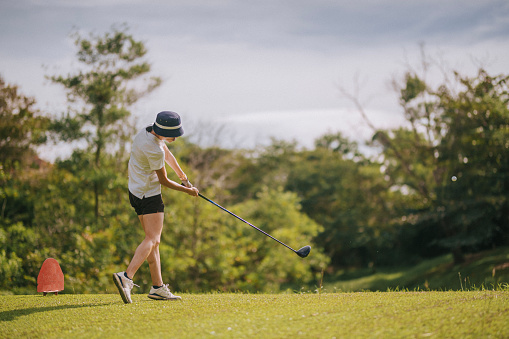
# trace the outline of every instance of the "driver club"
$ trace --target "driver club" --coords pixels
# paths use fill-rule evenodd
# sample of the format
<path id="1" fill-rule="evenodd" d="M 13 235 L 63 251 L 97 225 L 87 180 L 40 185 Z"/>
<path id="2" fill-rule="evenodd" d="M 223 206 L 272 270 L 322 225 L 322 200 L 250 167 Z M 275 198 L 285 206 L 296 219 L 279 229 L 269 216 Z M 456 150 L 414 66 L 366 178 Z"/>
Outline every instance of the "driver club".
<path id="1" fill-rule="evenodd" d="M 295 250 L 289 246 L 275 238 L 269 234 L 257 227 L 233 213 L 228 210 L 215 202 L 209 199 L 200 193 L 199 192 L 199 196 L 204 199 L 223 210 L 233 216 L 245 223 L 249 225 L 258 231 L 269 237 L 284 246 L 296 253 L 299 257 L 304 258 L 308 256 L 310 252 L 311 248 L 309 245 L 303 247 L 298 250 Z"/>

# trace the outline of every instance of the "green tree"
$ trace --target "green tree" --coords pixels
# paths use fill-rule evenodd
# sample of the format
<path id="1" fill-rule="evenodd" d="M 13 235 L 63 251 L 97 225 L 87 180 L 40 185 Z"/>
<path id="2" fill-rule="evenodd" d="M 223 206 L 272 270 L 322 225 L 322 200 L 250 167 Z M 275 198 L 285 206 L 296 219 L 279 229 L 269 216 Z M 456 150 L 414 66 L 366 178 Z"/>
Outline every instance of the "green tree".
<path id="1" fill-rule="evenodd" d="M 415 251 L 422 255 L 437 255 L 445 249 L 454 253 L 455 263 L 463 261 L 463 251 L 475 251 L 507 242 L 507 175 L 508 171 L 507 158 L 508 139 L 507 126 L 509 120 L 507 76 L 492 77 L 481 69 L 477 77 L 469 78 L 455 74 L 456 83 L 450 84 L 444 83 L 435 90 L 414 73 L 407 74 L 400 90 L 400 101 L 409 126 L 389 131 L 378 131 L 373 139 L 383 146 L 384 168 L 393 188 L 401 191 L 408 197 L 407 210 L 405 214 L 406 228 L 402 233 L 407 238 L 408 250 Z"/>
<path id="2" fill-rule="evenodd" d="M 436 109 L 436 102 L 429 99 L 432 95 L 432 89 L 414 73 L 406 73 L 403 86 L 399 89 L 399 99 L 405 119 L 409 126 L 387 131 L 378 129 L 373 137 L 373 141 L 383 146 L 383 152 L 385 172 L 390 179 L 392 186 L 414 194 L 419 197 L 419 203 L 413 208 L 421 208 L 427 206 L 436 198 L 435 193 L 436 187 L 441 184 L 443 174 L 438 168 L 437 147 L 441 139 L 444 126 L 441 122 L 440 112 Z"/>
<path id="3" fill-rule="evenodd" d="M 441 86 L 436 94 L 443 122 L 447 127 L 438 149 L 438 161 L 444 173 L 443 183 L 438 193 L 438 199 L 435 212 L 440 218 L 443 228 L 443 238 L 436 241 L 442 246 L 455 249 L 473 251 L 509 243 L 509 167 L 509 75 L 491 76 L 481 69 L 476 77 L 463 77 L 456 73 L 456 78 L 461 87 L 458 93 L 445 86 Z"/>
<path id="4" fill-rule="evenodd" d="M 50 167 L 49 171 L 31 184 L 32 195 L 35 199 L 33 203 L 33 225 L 37 235 L 35 248 L 41 251 L 42 255 L 25 258 L 23 262 L 36 266 L 37 271 L 45 258 L 52 257 L 59 261 L 65 276 L 66 293 L 115 292 L 111 282 L 111 273 L 125 268 L 135 249 L 143 235 L 138 219 L 125 196 L 128 178 L 124 173 L 120 173 L 108 184 L 102 205 L 106 213 L 102 213 L 98 225 L 95 221 L 93 210 L 94 198 L 93 192 L 85 186 L 90 184 L 87 177 L 89 171 L 82 165 L 93 162 L 93 154 L 75 151 L 69 159 L 61 161 Z M 116 166 L 114 158 L 103 158 L 103 170 L 109 171 Z"/>
<path id="5" fill-rule="evenodd" d="M 382 258 L 378 253 L 380 249 L 390 247 L 390 240 L 394 239 L 391 228 L 391 220 L 396 214 L 399 208 L 394 197 L 398 193 L 389 191 L 389 187 L 380 170 L 380 164 L 370 161 L 361 155 L 355 143 L 349 141 L 339 133 L 326 135 L 316 140 L 316 150 L 301 152 L 288 176 L 287 189 L 297 193 L 301 200 L 303 211 L 315 221 L 323 226 L 323 231 L 317 235 L 316 242 L 324 248 L 325 252 L 331 259 L 331 263 L 334 267 L 349 266 L 364 266 L 377 263 L 387 263 L 387 259 Z"/>
<path id="6" fill-rule="evenodd" d="M 26 96 L 21 93 L 16 85 L 7 84 L 0 74 L 0 165 L 3 169 L 7 166 L 11 166 L 16 162 L 22 162 L 26 163 L 32 160 L 35 153 L 35 146 L 43 144 L 47 141 L 47 132 L 49 119 L 41 114 L 35 107 L 35 99 Z"/>
<path id="7" fill-rule="evenodd" d="M 318 286 L 321 272 L 326 269 L 329 263 L 329 259 L 323 252 L 323 248 L 313 240 L 323 230 L 322 226 L 315 222 L 303 213 L 297 194 L 290 192 L 286 192 L 281 188 L 272 188 L 264 187 L 256 197 L 233 208 L 234 213 L 241 215 L 258 227 L 285 243 L 297 249 L 305 245 L 311 245 L 312 253 L 305 259 L 300 258 L 286 248 L 234 218 L 229 217 L 224 221 L 236 232 L 234 240 L 237 256 L 230 258 L 229 265 L 232 271 L 242 268 L 238 286 L 243 290 L 262 291 L 277 291 L 282 288 L 300 288 L 306 286 Z"/>
<path id="8" fill-rule="evenodd" d="M 309 244 L 313 247 L 312 254 L 304 260 L 282 246 L 211 204 L 201 199 L 193 199 L 169 190 L 165 190 L 165 200 L 168 206 L 180 206 L 169 209 L 160 247 L 164 280 L 169 282 L 177 290 L 202 291 L 218 290 L 225 291 L 276 291 L 283 287 L 301 287 L 305 284 L 316 284 L 318 273 L 328 265 L 328 258 L 323 255 L 320 247 L 313 244 L 312 239 L 320 230 L 320 226 L 302 213 L 295 194 L 273 189 L 265 189 L 254 199 L 227 208 L 240 215 L 282 241 L 296 247 Z M 217 187 L 207 191 L 207 195 L 214 199 L 216 194 L 224 195 L 224 192 L 217 192 Z M 147 279 L 142 283 L 149 284 L 149 273 L 141 273 Z"/>
<path id="9" fill-rule="evenodd" d="M 298 157 L 297 143 L 293 141 L 289 141 L 278 140 L 273 138 L 270 145 L 251 151 L 247 151 L 242 154 L 242 158 L 237 161 L 231 176 L 231 180 L 234 185 L 229 189 L 232 195 L 230 201 L 237 202 L 252 199 L 266 187 L 285 187 L 289 173 Z"/>
<path id="10" fill-rule="evenodd" d="M 36 146 L 43 144 L 46 140 L 47 128 L 50 120 L 35 108 L 35 99 L 23 95 L 17 86 L 8 84 L 0 76 L 0 278 L 0 290 L 27 292 L 34 288 L 37 269 L 37 262 L 44 251 L 40 245 L 37 228 L 33 221 L 37 199 L 34 193 L 34 187 L 47 170 L 47 165 L 36 156 Z"/>
<path id="11" fill-rule="evenodd" d="M 101 36 L 90 35 L 88 39 L 77 33 L 74 36 L 77 49 L 77 57 L 82 66 L 81 70 L 74 74 L 50 76 L 49 79 L 65 88 L 70 105 L 69 110 L 62 118 L 55 120 L 53 128 L 62 141 L 84 140 L 93 156 L 91 177 L 94 196 L 94 206 L 95 218 L 99 217 L 100 196 L 103 192 L 112 178 L 103 172 L 102 163 L 104 154 L 117 150 L 123 151 L 123 146 L 132 133 L 132 127 L 128 120 L 130 113 L 127 108 L 143 96 L 149 93 L 161 84 L 161 79 L 156 77 L 144 78 L 150 71 L 150 65 L 144 58 L 147 52 L 144 43 L 136 40 L 129 34 L 127 28 L 121 29 L 114 28 L 112 32 L 108 32 Z M 124 159 L 126 154 L 116 154 Z"/>

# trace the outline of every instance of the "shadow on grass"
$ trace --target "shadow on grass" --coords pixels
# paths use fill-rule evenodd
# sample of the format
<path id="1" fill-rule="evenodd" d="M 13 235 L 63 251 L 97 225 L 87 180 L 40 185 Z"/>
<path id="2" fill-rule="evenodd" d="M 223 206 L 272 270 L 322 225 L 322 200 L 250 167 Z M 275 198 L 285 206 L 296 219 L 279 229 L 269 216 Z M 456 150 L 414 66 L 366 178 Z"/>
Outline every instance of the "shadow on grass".
<path id="1" fill-rule="evenodd" d="M 15 320 L 17 317 L 30 315 L 36 313 L 51 311 L 57 310 L 70 309 L 82 308 L 89 307 L 95 307 L 109 305 L 112 303 L 110 302 L 103 303 L 86 304 L 78 305 L 68 305 L 52 306 L 36 307 L 32 307 L 24 309 L 20 309 L 5 311 L 0 312 L 0 322 L 9 321 Z"/>

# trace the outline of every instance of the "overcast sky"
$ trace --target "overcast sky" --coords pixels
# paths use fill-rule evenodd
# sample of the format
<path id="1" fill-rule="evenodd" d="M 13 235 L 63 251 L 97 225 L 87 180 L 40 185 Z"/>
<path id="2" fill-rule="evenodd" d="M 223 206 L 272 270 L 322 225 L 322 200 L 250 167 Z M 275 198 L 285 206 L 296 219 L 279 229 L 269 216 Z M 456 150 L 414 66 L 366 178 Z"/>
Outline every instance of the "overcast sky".
<path id="1" fill-rule="evenodd" d="M 163 78 L 163 86 L 131 109 L 141 125 L 151 123 L 160 110 L 174 110 L 182 115 L 187 132 L 206 138 L 217 138 L 224 146 L 233 145 L 247 147 L 268 143 L 270 136 L 287 140 L 296 139 L 301 145 L 311 146 L 315 138 L 327 132 L 340 131 L 354 140 L 370 137 L 370 132 L 352 105 L 339 94 L 338 86 L 354 91 L 356 82 L 360 85 L 358 90 L 371 119 L 379 127 L 391 127 L 403 122 L 395 93 L 388 84 L 393 77 L 401 77 L 409 65 L 418 68 L 420 60 L 420 44 L 424 44 L 426 53 L 464 74 L 474 75 L 478 66 L 482 65 L 492 74 L 509 73 L 509 0 L 417 0 L 351 1 L 335 0 L 250 1 L 178 0 L 161 1 L 123 0 L 31 0 L 0 0 L 0 72 L 7 82 L 19 85 L 23 94 L 36 97 L 40 109 L 53 113 L 65 111 L 65 98 L 62 88 L 48 83 L 43 76 L 49 74 L 64 74 L 77 66 L 74 47 L 69 35 L 75 28 L 86 34 L 90 32 L 101 34 L 109 30 L 113 24 L 127 23 L 133 36 L 145 42 L 154 74 Z"/>

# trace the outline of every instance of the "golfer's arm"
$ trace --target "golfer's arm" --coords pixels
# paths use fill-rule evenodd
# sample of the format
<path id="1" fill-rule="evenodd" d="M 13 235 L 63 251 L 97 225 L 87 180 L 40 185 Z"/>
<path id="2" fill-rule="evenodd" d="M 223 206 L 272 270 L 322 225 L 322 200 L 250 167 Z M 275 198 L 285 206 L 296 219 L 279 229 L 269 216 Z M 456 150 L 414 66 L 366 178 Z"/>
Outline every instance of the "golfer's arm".
<path id="1" fill-rule="evenodd" d="M 180 167 L 180 166 L 175 158 L 175 156 L 169 151 L 168 146 L 164 145 L 164 160 L 177 174 L 181 181 L 187 180 L 187 177 L 183 170 Z"/>
<path id="2" fill-rule="evenodd" d="M 166 168 L 164 166 L 160 169 L 155 171 L 161 184 L 162 185 L 168 188 L 184 192 L 188 192 L 189 190 L 190 189 L 173 181 L 168 179 L 167 176 Z"/>
<path id="3" fill-rule="evenodd" d="M 164 145 L 165 157 L 165 161 L 174 171 L 180 179 L 182 181 L 187 180 L 187 176 L 186 175 L 180 167 L 176 159 L 172 153 L 171 153 L 166 145 Z"/>

